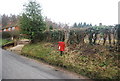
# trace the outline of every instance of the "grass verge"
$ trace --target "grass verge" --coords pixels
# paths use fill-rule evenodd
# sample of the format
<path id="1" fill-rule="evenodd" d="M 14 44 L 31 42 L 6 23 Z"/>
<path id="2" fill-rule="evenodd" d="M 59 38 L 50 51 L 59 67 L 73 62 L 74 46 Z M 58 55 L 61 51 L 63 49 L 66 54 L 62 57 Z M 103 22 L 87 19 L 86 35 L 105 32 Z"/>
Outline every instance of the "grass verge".
<path id="1" fill-rule="evenodd" d="M 58 50 L 57 49 L 57 45 L 55 44 L 43 42 L 35 44 L 29 44 L 24 47 L 23 47 L 21 55 L 22 54 L 28 56 L 34 57 L 42 60 L 50 64 L 58 66 L 65 68 L 69 70 L 77 73 L 88 77 L 92 79 L 119 79 L 120 77 L 120 66 L 118 65 L 119 61 L 118 56 L 119 54 L 115 52 L 110 52 L 103 46 L 97 45 L 93 46 L 87 45 L 82 46 L 76 50 L 72 50 L 72 48 L 70 48 L 70 50 L 65 51 L 63 56 L 60 56 L 60 54 Z"/>
<path id="2" fill-rule="evenodd" d="M 0 38 L 0 46 L 8 44 L 13 42 L 13 41 L 5 39 Z"/>

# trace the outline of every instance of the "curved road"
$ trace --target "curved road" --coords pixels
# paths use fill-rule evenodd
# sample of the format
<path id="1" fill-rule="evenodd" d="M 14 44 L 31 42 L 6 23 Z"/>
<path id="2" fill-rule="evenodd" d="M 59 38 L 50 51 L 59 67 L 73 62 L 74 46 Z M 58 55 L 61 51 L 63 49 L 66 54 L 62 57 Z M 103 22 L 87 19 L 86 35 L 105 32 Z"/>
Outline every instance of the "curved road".
<path id="1" fill-rule="evenodd" d="M 80 81 L 85 78 L 83 77 L 81 77 L 73 74 L 69 72 L 67 72 L 60 70 L 56 70 L 56 68 L 46 64 L 41 63 L 31 59 L 25 57 L 17 54 L 15 54 L 9 51 L 3 50 L 2 51 L 2 79 L 77 79 L 81 78 L 81 80 Z"/>

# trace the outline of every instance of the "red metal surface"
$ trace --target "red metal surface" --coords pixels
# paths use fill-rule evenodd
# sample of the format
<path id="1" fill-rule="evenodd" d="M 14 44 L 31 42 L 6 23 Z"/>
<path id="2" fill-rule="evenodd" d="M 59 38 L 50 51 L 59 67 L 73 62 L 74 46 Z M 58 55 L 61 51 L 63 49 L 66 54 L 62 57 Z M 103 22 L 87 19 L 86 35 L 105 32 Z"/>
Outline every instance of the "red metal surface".
<path id="1" fill-rule="evenodd" d="M 65 43 L 63 42 L 58 42 L 58 45 L 59 51 L 64 51 L 65 49 Z"/>

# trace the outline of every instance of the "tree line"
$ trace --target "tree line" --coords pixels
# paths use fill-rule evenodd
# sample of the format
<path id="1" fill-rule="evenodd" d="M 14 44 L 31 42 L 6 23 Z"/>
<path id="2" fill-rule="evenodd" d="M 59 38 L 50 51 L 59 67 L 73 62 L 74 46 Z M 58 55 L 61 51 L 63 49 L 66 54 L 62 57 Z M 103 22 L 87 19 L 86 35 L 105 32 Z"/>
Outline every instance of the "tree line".
<path id="1" fill-rule="evenodd" d="M 79 28 L 88 27 L 92 27 L 92 24 L 87 24 L 86 22 L 82 23 L 83 22 L 78 23 L 78 24 L 75 22 L 72 27 Z"/>
<path id="2" fill-rule="evenodd" d="M 2 27 L 6 27 L 9 26 L 7 27 L 12 26 L 18 25 L 19 20 L 20 16 L 18 15 L 9 14 L 11 15 L 2 14 L 4 15 L 1 15 L 1 23 L 0 24 L 2 24 Z"/>

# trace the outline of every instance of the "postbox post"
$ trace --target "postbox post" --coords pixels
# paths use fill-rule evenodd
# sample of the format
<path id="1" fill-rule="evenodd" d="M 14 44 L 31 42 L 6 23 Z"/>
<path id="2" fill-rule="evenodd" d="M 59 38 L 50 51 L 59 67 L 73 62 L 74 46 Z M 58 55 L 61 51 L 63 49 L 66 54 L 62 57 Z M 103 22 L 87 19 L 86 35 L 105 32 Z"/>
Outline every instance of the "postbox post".
<path id="1" fill-rule="evenodd" d="M 60 51 L 60 55 L 62 56 L 63 52 L 64 51 Z"/>

